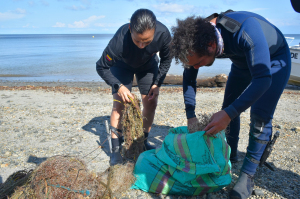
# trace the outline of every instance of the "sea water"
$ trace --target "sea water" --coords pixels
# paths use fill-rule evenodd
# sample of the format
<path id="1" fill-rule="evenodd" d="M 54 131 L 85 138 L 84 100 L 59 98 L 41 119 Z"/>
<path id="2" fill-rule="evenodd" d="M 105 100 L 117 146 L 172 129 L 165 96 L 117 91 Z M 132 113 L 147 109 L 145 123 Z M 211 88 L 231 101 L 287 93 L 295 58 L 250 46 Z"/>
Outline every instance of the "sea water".
<path id="1" fill-rule="evenodd" d="M 103 51 L 107 45 L 109 41 L 113 36 L 112 34 L 24 34 L 18 35 L 14 34 L 0 35 L 0 80 L 5 81 L 59 81 L 63 82 L 80 81 L 103 81 L 96 72 L 96 63 L 101 56 Z M 210 67 L 203 67 L 199 69 L 198 78 L 212 77 L 218 74 L 224 74 L 228 75 L 231 63 L 229 59 L 216 59 L 215 63 Z M 168 74 L 173 75 L 182 75 L 183 71 L 181 64 L 176 65 L 173 59 Z M 300 43 L 300 34 L 284 36 L 295 38 L 290 43 L 290 45 L 295 45 Z"/>

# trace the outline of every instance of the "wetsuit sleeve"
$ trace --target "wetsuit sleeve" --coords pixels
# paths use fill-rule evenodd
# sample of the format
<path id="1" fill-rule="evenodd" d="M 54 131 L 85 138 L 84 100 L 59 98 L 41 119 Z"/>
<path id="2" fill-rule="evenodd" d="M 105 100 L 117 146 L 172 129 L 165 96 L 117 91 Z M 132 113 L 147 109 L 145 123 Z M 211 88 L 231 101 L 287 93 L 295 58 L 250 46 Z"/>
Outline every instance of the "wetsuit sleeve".
<path id="1" fill-rule="evenodd" d="M 192 67 L 188 69 L 184 69 L 183 76 L 183 92 L 184 98 L 185 108 L 187 119 L 189 119 L 197 116 L 195 115 L 196 97 L 196 80 L 198 72 L 198 69 L 195 69 Z"/>
<path id="2" fill-rule="evenodd" d="M 119 60 L 121 60 L 121 56 L 120 55 L 121 53 L 116 46 L 117 44 L 117 39 L 115 35 L 114 38 L 111 39 L 108 45 L 103 52 L 101 57 L 96 63 L 96 68 L 97 72 L 102 79 L 109 85 L 112 86 L 112 85 L 118 83 L 122 83 L 111 73 L 110 68 L 112 66 Z"/>
<path id="3" fill-rule="evenodd" d="M 171 36 L 168 30 L 163 34 L 163 38 L 164 37 L 162 48 L 161 48 L 159 53 L 160 59 L 160 63 L 157 77 L 153 84 L 155 84 L 160 87 L 163 82 L 170 67 L 172 59 L 170 55 L 170 50 L 169 48 L 171 40 Z"/>
<path id="4" fill-rule="evenodd" d="M 266 40 L 261 27 L 258 21 L 253 18 L 248 18 L 243 24 L 241 28 L 239 33 L 239 37 L 236 44 L 244 53 L 246 58 L 247 64 L 251 74 L 252 78 L 251 82 L 241 95 L 230 105 L 224 109 L 231 119 L 235 118 L 237 116 L 248 108 L 254 103 L 267 91 L 270 86 L 272 81 L 271 76 L 271 69 L 270 54 L 268 44 Z"/>

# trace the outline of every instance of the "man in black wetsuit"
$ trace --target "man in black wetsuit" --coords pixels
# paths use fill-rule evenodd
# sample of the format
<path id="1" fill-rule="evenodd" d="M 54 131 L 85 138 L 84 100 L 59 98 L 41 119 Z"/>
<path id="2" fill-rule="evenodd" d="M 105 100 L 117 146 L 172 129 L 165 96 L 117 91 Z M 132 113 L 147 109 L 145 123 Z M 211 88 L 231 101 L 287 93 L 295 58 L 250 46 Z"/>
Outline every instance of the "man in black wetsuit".
<path id="1" fill-rule="evenodd" d="M 239 178 L 233 189 L 230 193 L 230 198 L 237 199 L 250 197 L 254 186 L 254 176 L 263 153 L 272 136 L 272 120 L 277 104 L 290 76 L 291 66 L 291 57 L 288 44 L 280 30 L 263 17 L 257 14 L 249 12 L 228 10 L 227 12 L 219 14 L 215 13 L 205 19 L 200 17 L 189 17 L 184 20 L 178 20 L 178 26 L 172 28 L 174 37 L 172 43 L 171 51 L 178 63 L 179 59 L 186 67 L 183 74 L 183 87 L 188 125 L 191 125 L 197 122 L 195 113 L 196 99 L 196 80 L 198 72 L 202 66 L 211 66 L 216 58 L 229 58 L 232 62 L 231 68 L 226 86 L 222 109 L 213 115 L 210 122 L 203 130 L 209 135 L 213 135 L 224 129 L 229 125 L 229 131 L 227 135 L 227 141 L 231 148 L 231 154 L 230 159 L 232 163 L 239 161 L 237 153 L 240 129 L 240 114 L 250 107 L 250 122 L 249 141 L 246 154 Z"/>
<path id="2" fill-rule="evenodd" d="M 105 49 L 101 57 L 96 64 L 96 68 L 98 73 L 105 82 L 112 87 L 112 92 L 114 101 L 110 120 L 112 135 L 112 152 L 110 160 L 111 165 L 122 163 L 122 158 L 120 154 L 120 147 L 122 140 L 122 134 L 120 120 L 121 115 L 124 105 L 116 101 L 130 102 L 129 97 L 133 98 L 131 91 L 134 74 L 135 75 L 141 95 L 143 106 L 143 117 L 144 115 L 143 126 L 146 139 L 147 138 L 153 122 L 159 94 L 159 89 L 170 67 L 171 61 L 169 53 L 169 46 L 171 39 L 170 33 L 166 26 L 159 22 L 152 11 L 145 9 L 139 9 L 133 13 L 129 23 L 120 27 Z M 145 139 L 145 144 L 146 150 L 155 149 Z M 157 55 L 159 51 L 160 61 L 159 68 L 158 65 L 159 61 Z"/>

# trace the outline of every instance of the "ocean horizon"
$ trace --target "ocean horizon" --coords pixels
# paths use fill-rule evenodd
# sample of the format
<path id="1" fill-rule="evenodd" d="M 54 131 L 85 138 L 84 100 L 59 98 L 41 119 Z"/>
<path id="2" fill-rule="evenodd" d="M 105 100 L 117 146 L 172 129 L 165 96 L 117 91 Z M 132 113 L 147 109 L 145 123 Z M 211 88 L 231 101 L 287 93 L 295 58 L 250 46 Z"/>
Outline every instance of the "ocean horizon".
<path id="1" fill-rule="evenodd" d="M 101 56 L 103 51 L 114 34 L 0 34 L 0 81 L 17 81 L 40 82 L 54 82 L 58 81 L 63 82 L 94 82 L 103 82 L 102 78 L 96 73 L 96 63 Z M 215 63 L 210 67 L 203 67 L 199 69 L 198 78 L 202 78 L 213 77 L 219 74 L 229 74 L 231 63 L 230 59 L 216 59 Z M 182 75 L 183 69 L 181 64 L 176 65 L 173 58 L 168 75 Z M 289 45 L 295 45 L 300 43 L 300 34 L 285 34 L 286 37 L 295 37 L 290 41 L 288 40 Z"/>

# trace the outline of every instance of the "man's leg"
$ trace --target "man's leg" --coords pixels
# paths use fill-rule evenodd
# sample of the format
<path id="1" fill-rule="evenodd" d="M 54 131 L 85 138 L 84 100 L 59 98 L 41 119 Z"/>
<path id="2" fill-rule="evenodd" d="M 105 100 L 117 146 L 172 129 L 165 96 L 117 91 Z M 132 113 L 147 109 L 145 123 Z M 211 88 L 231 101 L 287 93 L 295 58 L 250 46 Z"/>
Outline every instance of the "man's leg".
<path id="1" fill-rule="evenodd" d="M 251 120 L 249 136 L 249 144 L 247 150 L 247 154 L 243 165 L 242 170 L 250 175 L 254 175 L 256 171 L 258 164 L 253 162 L 259 162 L 262 155 L 264 151 L 266 145 L 264 142 L 270 141 L 272 134 L 272 121 L 273 117 L 277 104 L 284 89 L 288 81 L 290 74 L 291 67 L 290 56 L 288 49 L 286 53 L 272 60 L 271 72 L 272 74 L 272 83 L 268 90 L 252 105 L 251 110 Z"/>
<path id="2" fill-rule="evenodd" d="M 157 105 L 158 97 L 149 101 L 148 94 L 158 73 L 158 61 L 155 57 L 153 59 L 149 61 L 142 71 L 138 71 L 136 74 L 136 77 L 139 89 L 141 94 L 143 107 L 143 115 L 144 117 L 143 122 L 143 126 L 145 138 L 145 149 L 148 150 L 155 149 L 155 147 L 149 144 L 147 141 L 148 136 L 151 129 L 151 126 L 153 122 Z"/>
<path id="3" fill-rule="evenodd" d="M 249 71 L 247 70 L 240 69 L 233 64 L 232 63 L 231 69 L 226 86 L 225 91 L 223 104 L 222 109 L 226 108 L 227 107 L 235 101 L 246 88 L 249 84 L 251 80 L 251 75 Z M 232 119 L 228 127 L 227 128 L 226 136 L 227 142 L 231 148 L 231 151 L 230 160 L 234 163 L 238 161 L 237 151 L 239 138 L 240 128 L 240 116 L 237 117 L 233 119 Z"/>
<path id="4" fill-rule="evenodd" d="M 151 126 L 153 122 L 155 114 L 156 106 L 157 108 L 158 97 L 149 101 L 147 95 L 142 95 L 143 111 L 143 118 L 144 116 L 143 122 L 143 126 L 145 138 L 145 146 L 147 150 L 154 149 L 155 149 L 155 147 L 150 145 L 147 141 L 148 136 L 151 129 Z"/>
<path id="5" fill-rule="evenodd" d="M 122 129 L 120 121 L 121 115 L 124 108 L 124 107 L 121 97 L 116 93 L 114 94 L 113 95 L 113 106 L 110 119 L 111 128 L 110 126 L 111 132 L 112 152 L 110 159 L 110 165 L 114 165 L 122 163 L 122 157 L 120 153 L 122 140 L 122 133 L 121 129 Z"/>
<path id="6" fill-rule="evenodd" d="M 270 140 L 272 135 L 272 121 L 275 110 L 280 97 L 286 85 L 290 75 L 291 65 L 290 58 L 290 54 L 288 48 L 282 50 L 283 52 L 278 56 L 272 60 L 271 64 L 272 83 L 268 90 L 252 105 L 251 110 L 251 119 L 249 137 L 249 142 L 246 154 L 238 181 L 230 193 L 230 198 L 249 198 L 252 192 L 254 185 L 254 175 L 258 166 L 260 162 L 261 157 L 265 149 L 267 144 Z"/>

